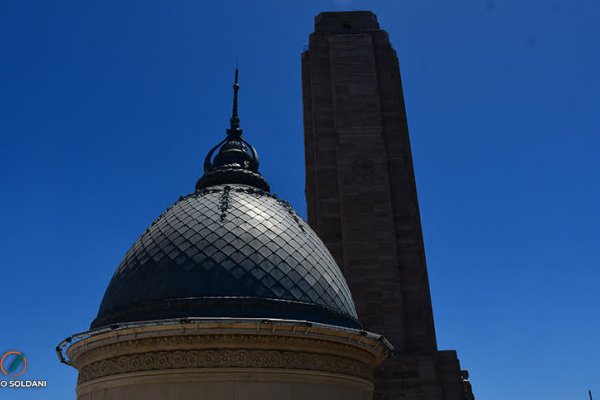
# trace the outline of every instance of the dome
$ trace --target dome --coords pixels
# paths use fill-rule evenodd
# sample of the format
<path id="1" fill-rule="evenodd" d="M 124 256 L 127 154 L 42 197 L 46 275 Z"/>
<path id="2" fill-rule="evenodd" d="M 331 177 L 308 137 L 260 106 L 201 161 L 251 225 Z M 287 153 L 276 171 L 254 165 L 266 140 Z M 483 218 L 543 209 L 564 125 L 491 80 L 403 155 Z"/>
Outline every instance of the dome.
<path id="1" fill-rule="evenodd" d="M 359 327 L 355 309 L 350 292 L 340 270 L 328 250 L 312 229 L 283 201 L 268 192 L 245 185 L 219 185 L 198 191 L 179 200 L 167 210 L 144 232 L 127 253 L 111 280 L 92 328 L 133 321 L 191 317 L 241 317 L 297 319 L 350 327 Z"/>
<path id="2" fill-rule="evenodd" d="M 204 175 L 199 179 L 194 193 L 181 198 L 161 215 L 139 238 L 129 250 L 115 272 L 107 288 L 92 329 L 130 322 L 192 317 L 269 318 L 302 320 L 354 328 L 360 328 L 350 291 L 340 270 L 330 253 L 316 234 L 295 212 L 290 205 L 269 192 L 269 185 L 258 171 L 258 157 L 255 149 L 243 139 L 237 116 L 237 70 L 233 113 L 226 138 L 208 153 L 204 165 Z"/>

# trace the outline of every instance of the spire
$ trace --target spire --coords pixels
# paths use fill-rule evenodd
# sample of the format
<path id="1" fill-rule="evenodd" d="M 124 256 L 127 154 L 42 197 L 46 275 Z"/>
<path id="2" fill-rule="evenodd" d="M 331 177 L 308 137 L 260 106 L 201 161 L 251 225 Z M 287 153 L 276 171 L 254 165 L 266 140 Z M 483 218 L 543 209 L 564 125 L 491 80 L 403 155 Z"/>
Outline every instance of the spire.
<path id="1" fill-rule="evenodd" d="M 237 60 L 236 61 L 235 78 L 233 88 L 233 100 L 232 115 L 230 119 L 230 129 L 228 130 L 228 134 L 238 131 L 240 131 L 241 135 L 240 122 L 238 115 L 238 93 L 240 85 L 238 84 L 239 70 Z"/>
<path id="2" fill-rule="evenodd" d="M 210 150 L 204 161 L 204 174 L 196 184 L 196 190 L 220 184 L 243 184 L 269 191 L 269 185 L 258 171 L 259 161 L 255 148 L 242 138 L 242 131 L 238 114 L 239 69 L 236 61 L 235 77 L 233 87 L 233 99 L 232 114 L 230 120 L 230 126 L 226 131 L 226 138 Z"/>

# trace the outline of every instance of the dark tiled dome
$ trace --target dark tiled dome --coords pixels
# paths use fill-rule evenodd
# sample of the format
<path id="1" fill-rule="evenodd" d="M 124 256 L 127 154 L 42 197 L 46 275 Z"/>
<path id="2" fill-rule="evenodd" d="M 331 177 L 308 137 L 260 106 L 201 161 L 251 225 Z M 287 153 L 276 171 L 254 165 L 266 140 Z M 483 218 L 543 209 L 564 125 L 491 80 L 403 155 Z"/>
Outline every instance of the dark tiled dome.
<path id="1" fill-rule="evenodd" d="M 180 199 L 157 219 L 135 243 L 128 252 L 110 281 L 96 318 L 92 324 L 92 329 L 126 322 L 195 317 L 271 318 L 304 320 L 356 328 L 360 327 L 350 292 L 340 270 L 326 247 L 308 225 L 300 219 L 288 204 L 269 193 L 269 185 L 258 171 L 259 163 L 257 152 L 243 137 L 237 112 L 238 72 L 236 68 L 232 115 L 225 139 L 208 152 L 204 162 L 204 175 L 197 181 L 195 193 Z"/>
<path id="2" fill-rule="evenodd" d="M 246 317 L 298 319 L 350 327 L 360 327 L 350 292 L 340 270 L 327 249 L 311 228 L 294 212 L 288 204 L 265 191 L 246 185 L 232 184 L 207 187 L 180 199 L 157 219 L 135 243 L 126 255 L 111 280 L 92 328 L 133 321 L 188 317 Z"/>

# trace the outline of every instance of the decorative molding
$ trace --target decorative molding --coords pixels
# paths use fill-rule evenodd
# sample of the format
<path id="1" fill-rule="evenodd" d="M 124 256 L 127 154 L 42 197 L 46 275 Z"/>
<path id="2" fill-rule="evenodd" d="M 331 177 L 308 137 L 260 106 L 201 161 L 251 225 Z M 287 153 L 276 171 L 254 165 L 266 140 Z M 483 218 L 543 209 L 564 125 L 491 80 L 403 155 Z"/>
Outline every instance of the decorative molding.
<path id="1" fill-rule="evenodd" d="M 197 368 L 248 368 L 299 369 L 343 374 L 361 378 L 372 381 L 372 367 L 364 363 L 344 357 L 303 352 L 270 350 L 223 349 L 219 350 L 184 350 L 149 352 L 130 355 L 125 355 L 95 362 L 81 368 L 78 381 L 79 384 L 103 377 L 134 372 Z"/>
<path id="2" fill-rule="evenodd" d="M 82 371 L 88 364 L 96 363 L 107 358 L 108 354 L 116 357 L 126 355 L 135 354 L 145 351 L 203 350 L 208 348 L 213 349 L 226 349 L 255 348 L 267 350 L 276 350 L 281 351 L 295 348 L 299 350 L 314 349 L 314 354 L 319 355 L 318 348 L 321 353 L 327 353 L 333 356 L 344 354 L 346 359 L 353 359 L 358 362 L 363 359 L 365 364 L 375 363 L 374 356 L 365 349 L 359 347 L 354 343 L 340 343 L 308 337 L 297 337 L 268 334 L 186 334 L 143 337 L 118 338 L 116 342 L 102 344 L 101 342 L 95 347 L 93 342 L 84 347 L 80 347 L 71 355 L 74 366 Z"/>

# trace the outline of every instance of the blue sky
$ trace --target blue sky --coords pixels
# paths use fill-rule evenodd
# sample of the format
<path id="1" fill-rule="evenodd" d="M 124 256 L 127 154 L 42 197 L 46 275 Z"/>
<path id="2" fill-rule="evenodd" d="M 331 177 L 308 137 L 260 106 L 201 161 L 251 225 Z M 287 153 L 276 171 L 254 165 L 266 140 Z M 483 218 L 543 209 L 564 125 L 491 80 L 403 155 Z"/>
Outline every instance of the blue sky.
<path id="1" fill-rule="evenodd" d="M 192 191 L 207 150 L 221 139 L 228 122 L 235 57 L 240 57 L 240 116 L 247 139 L 260 151 L 262 171 L 276 193 L 305 215 L 300 60 L 315 15 L 324 10 L 374 10 L 399 55 L 407 106 L 439 347 L 458 350 L 463 368 L 469 368 L 476 396 L 481 399 L 587 399 L 588 387 L 600 396 L 600 329 L 598 288 L 600 280 L 600 51 L 600 3 L 592 0 L 322 1 L 98 1 L 92 2 L 7 0 L 0 3 L 0 210 L 2 223 L 0 277 L 3 288 L 0 352 L 19 348 L 29 356 L 29 377 L 49 380 L 49 389 L 0 392 L 1 399 L 75 399 L 76 371 L 57 363 L 53 347 L 66 336 L 88 329 L 110 278 L 124 253 L 146 226 L 180 195 Z"/>

